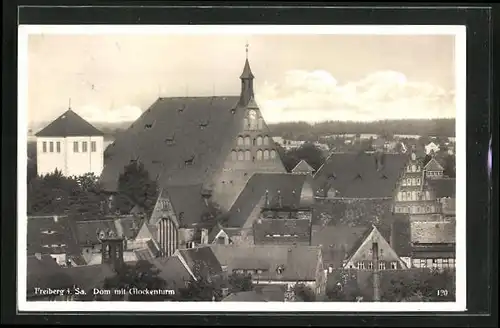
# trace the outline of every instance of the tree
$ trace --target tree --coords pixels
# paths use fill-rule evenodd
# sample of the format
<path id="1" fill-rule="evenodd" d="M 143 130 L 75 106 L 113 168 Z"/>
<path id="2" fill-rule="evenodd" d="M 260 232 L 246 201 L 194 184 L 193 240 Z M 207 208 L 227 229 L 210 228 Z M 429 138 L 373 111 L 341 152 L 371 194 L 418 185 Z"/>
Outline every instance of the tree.
<path id="1" fill-rule="evenodd" d="M 455 156 L 451 155 L 446 155 L 444 158 L 444 169 L 443 174 L 451 178 L 455 178 L 456 174 L 455 165 Z"/>
<path id="2" fill-rule="evenodd" d="M 140 205 L 149 216 L 152 212 L 158 195 L 158 187 L 156 182 L 150 178 L 149 174 L 142 163 L 134 161 L 124 168 L 118 179 L 118 193 L 115 206 L 120 213 L 128 214 L 135 205 Z"/>
<path id="3" fill-rule="evenodd" d="M 296 301 L 307 302 L 312 302 L 316 301 L 316 296 L 313 290 L 309 287 L 301 283 L 297 283 L 293 288 L 293 289 L 295 296 Z"/>
<path id="4" fill-rule="evenodd" d="M 228 277 L 228 281 L 230 288 L 230 292 L 233 293 L 248 291 L 254 290 L 253 289 L 253 284 L 251 275 L 246 275 L 237 273 L 233 273 Z"/>
<path id="5" fill-rule="evenodd" d="M 281 147 L 278 147 L 278 152 L 283 163 L 287 171 L 291 171 L 300 161 L 300 160 L 304 160 L 312 166 L 316 171 L 323 164 L 325 159 L 322 150 L 317 147 L 312 143 L 306 142 L 301 146 L 297 148 L 286 151 Z"/>
<path id="6" fill-rule="evenodd" d="M 330 276 L 328 280 L 328 284 L 326 292 L 327 300 L 330 301 L 356 301 L 359 297 L 363 296 L 358 284 L 358 280 L 356 271 L 344 270 L 337 270 Z"/>
<path id="7" fill-rule="evenodd" d="M 197 280 L 191 278 L 188 283 L 186 287 L 179 290 L 179 296 L 180 300 L 187 301 L 207 301 L 220 300 L 222 297 L 222 293 L 221 288 L 216 287 L 216 285 L 210 280 L 200 276 Z"/>
<path id="8" fill-rule="evenodd" d="M 103 285 L 103 288 L 111 291 L 115 290 L 124 289 L 127 291 L 135 288 L 140 291 L 151 290 L 163 290 L 168 289 L 168 285 L 166 281 L 159 276 L 159 270 L 151 263 L 144 260 L 140 260 L 134 265 L 125 264 L 118 270 L 116 275 L 110 278 L 106 278 Z M 176 296 L 170 295 L 139 295 L 131 294 L 127 296 L 129 301 L 163 301 L 172 299 Z M 124 295 L 114 295 L 114 299 L 123 299 Z"/>

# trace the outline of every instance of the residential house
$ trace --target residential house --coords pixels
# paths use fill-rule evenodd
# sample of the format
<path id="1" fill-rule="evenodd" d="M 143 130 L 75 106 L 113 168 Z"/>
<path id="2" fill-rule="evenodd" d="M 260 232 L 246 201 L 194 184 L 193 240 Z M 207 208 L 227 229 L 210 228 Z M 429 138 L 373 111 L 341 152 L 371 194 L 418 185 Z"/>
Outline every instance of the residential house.
<path id="1" fill-rule="evenodd" d="M 420 268 L 436 268 L 440 269 L 449 268 L 454 268 L 456 255 L 455 250 L 456 222 L 455 217 L 447 217 L 437 214 L 426 216 L 411 216 L 411 233 L 412 255 L 412 261 L 413 267 Z"/>
<path id="2" fill-rule="evenodd" d="M 56 169 L 66 176 L 80 176 L 88 173 L 92 173 L 98 176 L 102 173 L 104 163 L 103 156 L 104 152 L 103 143 L 103 133 L 82 118 L 70 108 L 64 113 L 40 131 L 36 133 L 37 151 L 37 171 L 38 175 L 43 175 L 53 173 Z"/>
<path id="3" fill-rule="evenodd" d="M 328 226 L 314 225 L 312 231 L 312 245 L 318 245 L 322 247 L 324 261 L 330 273 L 335 269 L 342 268 L 349 269 L 372 270 L 374 261 L 373 254 L 373 245 L 375 242 L 379 253 L 378 261 L 380 270 L 401 269 L 411 266 L 410 229 L 409 219 L 406 215 L 389 213 L 377 224 L 370 227 L 366 225 L 352 226 L 347 225 L 335 226 Z"/>
<path id="4" fill-rule="evenodd" d="M 55 215 L 51 216 L 28 216 L 27 227 L 27 256 L 33 256 L 36 254 L 47 255 L 55 259 L 56 263 L 61 266 L 72 266 L 86 264 L 81 258 L 81 250 L 79 246 L 72 219 L 67 216 L 60 216 Z"/>
<path id="5" fill-rule="evenodd" d="M 424 159 L 421 153 L 419 157 L 417 151 L 413 150 L 407 163 L 406 164 L 402 175 L 398 182 L 397 191 L 395 198 L 394 212 L 399 213 L 424 214 L 437 213 L 439 209 L 438 208 L 435 197 L 433 195 L 432 190 L 426 178 L 426 172 L 424 167 L 423 169 L 423 161 Z"/>
<path id="6" fill-rule="evenodd" d="M 253 284 L 257 286 L 280 285 L 290 292 L 296 284 L 303 284 L 309 287 L 318 295 L 323 295 L 325 291 L 326 281 L 326 274 L 323 267 L 322 253 L 320 247 L 316 246 L 307 246 L 259 245 L 252 246 L 228 245 L 212 245 L 213 250 L 222 265 L 227 268 L 228 274 L 235 273 L 252 275 Z"/>
<path id="7" fill-rule="evenodd" d="M 432 179 L 437 178 L 442 178 L 444 173 L 444 169 L 442 165 L 434 158 L 431 158 L 424 168 L 425 172 L 426 178 Z"/>
<path id="8" fill-rule="evenodd" d="M 191 217 L 184 207 L 184 202 L 195 203 L 198 211 L 205 198 L 225 211 L 230 209 L 252 175 L 258 172 L 284 173 L 286 170 L 277 152 L 277 148 L 271 137 L 271 133 L 254 98 L 254 77 L 247 57 L 241 76 L 241 94 L 234 96 L 187 97 L 159 98 L 125 131 L 106 149 L 106 162 L 101 179 L 105 189 L 111 192 L 116 191 L 118 178 L 124 167 L 134 160 L 142 163 L 152 178 L 157 180 L 162 193 L 162 198 L 170 200 L 172 211 L 180 225 L 192 228 L 201 221 L 201 217 Z"/>
<path id="9" fill-rule="evenodd" d="M 439 144 L 433 143 L 435 142 L 431 142 L 424 146 L 426 147 L 425 148 L 426 154 L 430 155 L 430 154 L 439 152 L 440 148 Z"/>

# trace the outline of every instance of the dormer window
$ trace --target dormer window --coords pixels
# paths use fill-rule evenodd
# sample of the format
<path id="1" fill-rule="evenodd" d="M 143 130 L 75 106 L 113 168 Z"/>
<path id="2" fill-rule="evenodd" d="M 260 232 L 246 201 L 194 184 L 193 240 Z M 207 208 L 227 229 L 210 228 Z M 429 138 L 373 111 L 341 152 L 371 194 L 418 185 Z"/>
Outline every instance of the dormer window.
<path id="1" fill-rule="evenodd" d="M 276 271 L 278 275 L 282 275 L 285 269 L 283 265 L 279 265 L 276 270 Z"/>
<path id="2" fill-rule="evenodd" d="M 153 128 L 153 124 L 155 123 L 152 122 L 150 123 L 145 124 L 144 129 L 149 129 Z"/>
<path id="3" fill-rule="evenodd" d="M 172 145 L 175 144 L 175 135 L 171 135 L 173 136 L 170 136 L 165 139 L 165 143 L 168 145 Z"/>
<path id="4" fill-rule="evenodd" d="M 354 179 L 357 180 L 358 179 L 362 179 L 362 176 L 358 173 L 355 177 Z"/>
<path id="5" fill-rule="evenodd" d="M 194 157 L 196 156 L 192 155 L 188 160 L 187 158 L 184 162 L 186 167 L 187 166 L 190 166 L 194 164 Z"/>
<path id="6" fill-rule="evenodd" d="M 383 179 L 388 179 L 388 177 L 384 174 L 380 177 Z"/>
<path id="7" fill-rule="evenodd" d="M 206 128 L 209 124 L 209 123 L 208 119 L 207 121 L 201 122 L 199 125 L 201 129 L 202 129 Z"/>

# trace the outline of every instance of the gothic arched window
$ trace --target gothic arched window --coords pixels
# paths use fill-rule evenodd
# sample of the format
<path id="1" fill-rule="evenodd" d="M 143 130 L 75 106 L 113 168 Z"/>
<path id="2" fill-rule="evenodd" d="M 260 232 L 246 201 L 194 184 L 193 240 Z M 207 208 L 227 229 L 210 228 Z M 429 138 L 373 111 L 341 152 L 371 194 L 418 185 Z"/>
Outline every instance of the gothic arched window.
<path id="1" fill-rule="evenodd" d="M 264 150 L 263 154 L 263 158 L 264 160 L 268 160 L 269 158 L 269 150 Z"/>
<path id="2" fill-rule="evenodd" d="M 417 200 L 417 196 L 416 191 L 413 191 L 412 194 L 412 200 L 415 200 L 413 201 Z"/>
<path id="3" fill-rule="evenodd" d="M 258 149 L 260 150 L 257 150 L 257 160 L 262 160 L 263 154 L 262 150 Z"/>
<path id="4" fill-rule="evenodd" d="M 416 172 L 417 171 L 416 166 L 417 165 L 412 165 L 412 172 Z"/>
<path id="5" fill-rule="evenodd" d="M 244 140 L 243 137 L 239 136 L 237 140 L 237 144 L 238 146 L 242 146 L 244 144 Z"/>
<path id="6" fill-rule="evenodd" d="M 237 159 L 237 152 L 234 150 L 232 150 L 231 155 L 231 159 L 234 161 L 238 160 Z"/>
<path id="7" fill-rule="evenodd" d="M 263 140 L 264 145 L 269 145 L 269 137 L 267 136 L 265 136 Z"/>
<path id="8" fill-rule="evenodd" d="M 244 155 L 245 161 L 250 161 L 251 159 L 251 152 L 248 150 L 246 150 Z"/>
<path id="9" fill-rule="evenodd" d="M 270 155 L 271 159 L 275 159 L 276 157 L 276 151 L 275 150 L 271 150 Z"/>
<path id="10" fill-rule="evenodd" d="M 256 130 L 258 127 L 258 123 L 257 112 L 254 110 L 250 110 L 248 113 L 249 124 L 250 126 L 250 130 Z"/>
<path id="11" fill-rule="evenodd" d="M 244 153 L 243 151 L 239 151 L 238 154 L 238 160 L 240 161 L 244 160 Z"/>
<path id="12" fill-rule="evenodd" d="M 263 144 L 263 140 L 261 136 L 258 136 L 257 139 L 257 145 L 260 146 Z"/>
<path id="13" fill-rule="evenodd" d="M 250 146 L 251 144 L 251 138 L 248 136 L 246 136 L 245 139 L 245 146 Z"/>

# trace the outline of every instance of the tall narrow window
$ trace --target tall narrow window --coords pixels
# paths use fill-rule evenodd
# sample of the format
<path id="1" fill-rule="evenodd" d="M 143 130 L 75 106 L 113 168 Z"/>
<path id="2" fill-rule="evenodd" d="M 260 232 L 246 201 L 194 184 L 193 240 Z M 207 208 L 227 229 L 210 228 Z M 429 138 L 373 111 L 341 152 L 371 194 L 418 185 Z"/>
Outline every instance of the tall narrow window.
<path id="1" fill-rule="evenodd" d="M 79 152 L 79 146 L 77 141 L 76 141 L 74 142 L 73 143 L 73 150 L 75 153 Z"/>
<path id="2" fill-rule="evenodd" d="M 412 172 L 416 172 L 417 171 L 416 166 L 417 165 L 412 165 Z"/>
<path id="3" fill-rule="evenodd" d="M 61 151 L 61 145 L 59 141 L 57 142 L 56 143 L 56 149 L 57 153 L 60 153 Z"/>
<path id="4" fill-rule="evenodd" d="M 263 118 L 259 118 L 258 121 L 258 129 L 261 130 L 263 129 Z"/>
<path id="5" fill-rule="evenodd" d="M 54 152 L 54 145 L 52 141 L 50 142 L 49 143 L 49 152 L 52 152 L 50 153 Z"/>
<path id="6" fill-rule="evenodd" d="M 91 152 L 96 152 L 96 141 L 91 141 Z"/>
<path id="7" fill-rule="evenodd" d="M 268 160 L 269 158 L 269 150 L 264 150 L 263 154 L 263 158 L 264 160 Z"/>
<path id="8" fill-rule="evenodd" d="M 276 151 L 275 150 L 271 150 L 270 155 L 271 159 L 275 159 L 276 157 Z"/>
<path id="9" fill-rule="evenodd" d="M 265 136 L 263 140 L 264 145 L 269 145 L 269 137 L 267 136 Z"/>
<path id="10" fill-rule="evenodd" d="M 231 153 L 231 158 L 234 162 L 235 161 L 237 160 L 237 153 L 234 149 Z"/>
<path id="11" fill-rule="evenodd" d="M 416 179 L 414 178 L 412 178 L 412 185 L 416 185 Z"/>
<path id="12" fill-rule="evenodd" d="M 397 262 L 391 262 L 391 269 L 396 270 L 397 268 Z"/>
<path id="13" fill-rule="evenodd" d="M 47 142 L 43 141 L 42 144 L 42 150 L 44 153 L 47 152 Z"/>
<path id="14" fill-rule="evenodd" d="M 419 187 L 421 183 L 421 179 L 420 178 L 416 178 L 416 182 Z"/>
<path id="15" fill-rule="evenodd" d="M 259 149 L 257 152 L 257 160 L 262 160 L 263 154 L 262 150 Z"/>
<path id="16" fill-rule="evenodd" d="M 251 140 L 249 136 L 246 136 L 245 139 L 245 146 L 250 146 L 251 144 Z"/>
<path id="17" fill-rule="evenodd" d="M 244 153 L 243 151 L 239 151 L 238 154 L 238 160 L 242 161 L 243 159 L 244 161 Z"/>
<path id="18" fill-rule="evenodd" d="M 244 155 L 245 161 L 250 161 L 251 159 L 251 152 L 248 150 L 246 150 Z"/>
<path id="19" fill-rule="evenodd" d="M 257 139 L 257 145 L 260 146 L 263 144 L 263 140 L 261 136 L 258 136 Z"/>
<path id="20" fill-rule="evenodd" d="M 242 146 L 244 144 L 244 140 L 243 137 L 239 136 L 237 140 L 237 144 L 238 146 Z"/>
<path id="21" fill-rule="evenodd" d="M 385 262 L 381 261 L 380 263 L 379 261 L 379 270 L 385 270 L 386 268 Z"/>
<path id="22" fill-rule="evenodd" d="M 257 112 L 254 110 L 250 110 L 248 113 L 249 124 L 250 126 L 250 130 L 256 130 L 258 127 L 258 123 Z"/>
<path id="23" fill-rule="evenodd" d="M 84 141 L 82 143 L 82 152 L 87 152 L 88 148 L 87 150 L 87 143 L 88 142 Z"/>

